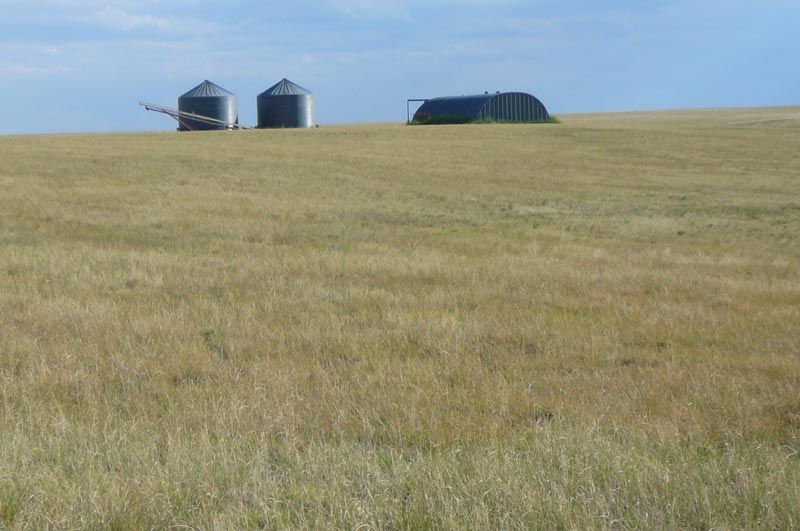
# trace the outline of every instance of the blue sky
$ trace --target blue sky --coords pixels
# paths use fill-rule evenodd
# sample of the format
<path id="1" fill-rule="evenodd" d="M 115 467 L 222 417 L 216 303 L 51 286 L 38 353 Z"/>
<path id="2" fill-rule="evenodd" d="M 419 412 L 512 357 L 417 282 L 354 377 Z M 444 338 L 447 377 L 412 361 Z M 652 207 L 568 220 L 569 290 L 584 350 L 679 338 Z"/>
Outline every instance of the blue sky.
<path id="1" fill-rule="evenodd" d="M 315 92 L 318 120 L 321 124 L 405 120 L 405 99 L 504 90 L 527 91 L 539 96 L 553 113 L 698 107 L 800 104 L 800 0 L 601 0 L 595 1 L 493 0 L 297 0 L 276 2 L 249 0 L 0 0 L 0 133 L 77 131 L 174 130 L 172 120 L 137 107 L 140 100 L 174 106 L 178 96 L 207 78 L 238 94 L 241 123 L 255 123 L 255 95 L 285 76 Z"/>

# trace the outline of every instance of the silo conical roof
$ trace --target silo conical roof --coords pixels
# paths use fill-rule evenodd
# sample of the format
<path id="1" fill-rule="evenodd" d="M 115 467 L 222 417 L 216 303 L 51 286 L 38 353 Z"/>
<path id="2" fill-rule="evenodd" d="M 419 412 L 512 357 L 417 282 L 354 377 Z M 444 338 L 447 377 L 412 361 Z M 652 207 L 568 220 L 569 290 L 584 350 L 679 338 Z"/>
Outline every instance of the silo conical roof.
<path id="1" fill-rule="evenodd" d="M 297 84 L 285 78 L 280 81 L 259 95 L 260 96 L 298 95 L 311 95 L 312 92 Z"/>
<path id="2" fill-rule="evenodd" d="M 219 86 L 208 80 L 206 80 L 181 96 L 179 98 L 219 97 L 227 97 L 234 96 L 233 93 Z"/>

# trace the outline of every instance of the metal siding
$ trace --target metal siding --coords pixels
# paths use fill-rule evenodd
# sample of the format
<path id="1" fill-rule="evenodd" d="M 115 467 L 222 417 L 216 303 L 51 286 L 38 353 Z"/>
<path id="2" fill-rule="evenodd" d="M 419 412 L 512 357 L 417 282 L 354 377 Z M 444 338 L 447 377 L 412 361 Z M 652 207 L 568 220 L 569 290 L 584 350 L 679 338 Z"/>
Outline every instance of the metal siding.
<path id="1" fill-rule="evenodd" d="M 530 94 L 516 93 L 487 94 L 472 96 L 448 97 L 430 99 L 425 102 L 414 115 L 414 121 L 423 123 L 440 119 L 460 118 L 467 122 L 473 121 L 486 120 L 506 121 L 518 123 L 523 122 L 540 122 L 549 120 L 549 115 L 545 107 L 540 101 Z"/>
<path id="2" fill-rule="evenodd" d="M 491 95 L 478 95 L 474 96 L 446 97 L 428 100 L 418 109 L 414 116 L 414 120 L 423 122 L 427 120 L 439 118 L 452 118 L 463 119 L 466 121 L 474 121 L 480 119 L 486 103 L 490 101 L 492 97 Z"/>
<path id="3" fill-rule="evenodd" d="M 257 98 L 258 128 L 306 128 L 314 126 L 313 109 L 313 96 L 309 94 L 262 95 Z"/>
<path id="4" fill-rule="evenodd" d="M 313 93 L 305 88 L 285 78 L 280 81 L 258 96 L 296 95 L 310 95 Z"/>
<path id="5" fill-rule="evenodd" d="M 514 94 L 514 120 L 519 122 L 524 120 L 521 115 L 520 111 L 521 105 L 519 94 Z"/>
<path id="6" fill-rule="evenodd" d="M 179 98 L 186 98 L 184 99 L 192 98 L 215 97 L 223 97 L 234 96 L 233 93 L 208 80 L 206 80 L 201 83 L 184 94 Z"/>
<path id="7" fill-rule="evenodd" d="M 178 103 L 178 110 L 227 122 L 234 123 L 238 123 L 238 112 L 237 97 L 232 96 L 180 97 Z M 189 119 L 182 122 L 179 127 L 179 130 L 217 130 L 226 129 L 227 127 L 223 125 L 218 125 L 201 122 Z"/>
<path id="8" fill-rule="evenodd" d="M 297 84 L 285 78 L 257 96 L 257 102 L 258 128 L 308 128 L 314 126 L 314 104 L 312 92 Z"/>

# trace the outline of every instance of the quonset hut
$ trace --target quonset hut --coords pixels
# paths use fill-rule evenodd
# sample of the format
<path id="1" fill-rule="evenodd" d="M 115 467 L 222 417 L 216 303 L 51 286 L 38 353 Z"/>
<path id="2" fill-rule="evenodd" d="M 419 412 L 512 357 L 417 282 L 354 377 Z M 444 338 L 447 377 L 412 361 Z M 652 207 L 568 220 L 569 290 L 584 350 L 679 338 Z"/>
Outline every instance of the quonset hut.
<path id="1" fill-rule="evenodd" d="M 206 80 L 178 98 L 178 111 L 195 114 L 233 124 L 238 122 L 238 105 L 237 98 L 234 94 L 219 86 Z M 230 127 L 223 124 L 215 124 L 184 118 L 180 118 L 178 131 L 201 130 L 214 130 L 227 129 Z"/>
<path id="2" fill-rule="evenodd" d="M 550 122 L 551 118 L 543 103 L 531 94 L 515 92 L 499 93 L 491 94 L 487 93 L 480 95 L 449 97 L 441 97 L 425 100 L 415 114 L 412 122 L 422 124 L 454 124 L 478 122 L 531 123 L 541 123 Z"/>
<path id="3" fill-rule="evenodd" d="M 306 128 L 315 126 L 313 114 L 314 109 L 312 92 L 284 78 L 279 82 L 260 94 L 257 99 L 258 128 Z"/>

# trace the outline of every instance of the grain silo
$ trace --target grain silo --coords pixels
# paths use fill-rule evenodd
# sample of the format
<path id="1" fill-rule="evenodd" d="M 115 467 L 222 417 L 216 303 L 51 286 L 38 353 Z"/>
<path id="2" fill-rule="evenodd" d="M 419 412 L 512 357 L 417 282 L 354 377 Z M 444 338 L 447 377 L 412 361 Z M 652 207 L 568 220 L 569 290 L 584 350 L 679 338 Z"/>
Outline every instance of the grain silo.
<path id="1" fill-rule="evenodd" d="M 257 99 L 258 128 L 305 128 L 314 126 L 313 107 L 313 94 L 308 90 L 284 78 L 279 82 L 260 94 Z"/>
<path id="2" fill-rule="evenodd" d="M 487 93 L 471 96 L 442 97 L 425 100 L 414 116 L 413 122 L 423 124 L 468 123 L 479 122 L 524 123 L 544 123 L 553 121 L 542 102 L 530 94 L 517 92 L 503 93 L 498 92 L 491 94 Z"/>
<path id="3" fill-rule="evenodd" d="M 219 86 L 209 81 L 205 81 L 178 98 L 178 110 L 183 112 L 190 113 L 232 124 L 238 123 L 238 107 L 237 98 L 234 94 Z M 180 118 L 178 131 L 203 130 L 211 130 L 230 129 L 229 125 L 211 123 L 184 118 Z"/>

